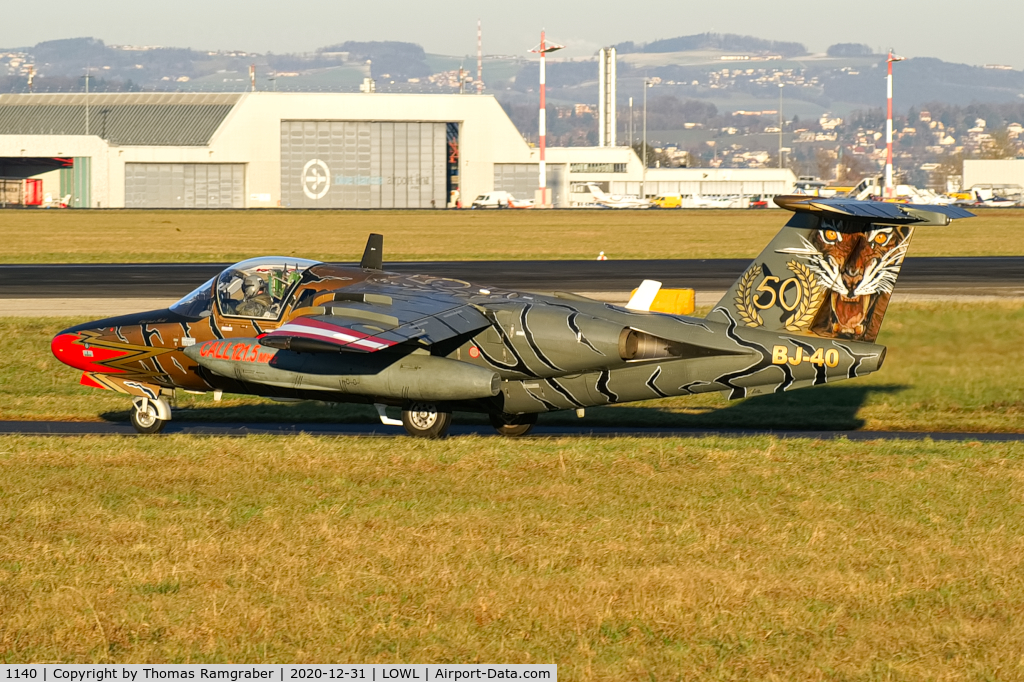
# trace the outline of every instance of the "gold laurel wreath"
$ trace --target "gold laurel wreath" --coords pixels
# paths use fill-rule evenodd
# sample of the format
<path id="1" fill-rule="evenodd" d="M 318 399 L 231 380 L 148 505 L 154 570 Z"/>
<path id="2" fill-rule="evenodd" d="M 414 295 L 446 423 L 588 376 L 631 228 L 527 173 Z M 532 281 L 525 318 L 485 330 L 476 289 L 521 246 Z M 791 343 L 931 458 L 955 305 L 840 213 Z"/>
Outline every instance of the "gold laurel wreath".
<path id="1" fill-rule="evenodd" d="M 810 269 L 804 264 L 796 260 L 792 260 L 787 263 L 788 268 L 793 272 L 803 292 L 800 300 L 792 315 L 787 321 L 785 325 L 786 330 L 797 332 L 808 330 L 819 310 L 825 294 L 825 288 L 819 285 Z"/>
<path id="2" fill-rule="evenodd" d="M 746 325 L 752 327 L 759 327 L 764 325 L 759 312 L 753 304 L 753 283 L 760 275 L 763 267 L 759 264 L 748 269 L 741 277 L 737 285 L 737 292 L 735 301 L 739 315 Z"/>

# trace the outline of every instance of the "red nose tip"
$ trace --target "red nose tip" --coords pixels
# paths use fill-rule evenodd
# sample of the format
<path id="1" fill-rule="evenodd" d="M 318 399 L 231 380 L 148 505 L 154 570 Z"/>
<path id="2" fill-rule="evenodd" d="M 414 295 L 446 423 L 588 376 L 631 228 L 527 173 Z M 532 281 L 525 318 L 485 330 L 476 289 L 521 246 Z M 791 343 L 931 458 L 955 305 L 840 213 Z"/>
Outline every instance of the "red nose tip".
<path id="1" fill-rule="evenodd" d="M 78 334 L 60 333 L 51 340 L 51 351 L 58 360 L 73 367 L 78 367 L 77 363 L 82 357 L 81 353 L 82 349 L 80 346 L 75 347 L 74 343 L 78 338 Z"/>
<path id="2" fill-rule="evenodd" d="M 79 335 L 72 333 L 60 333 L 51 340 L 51 351 L 55 357 L 63 363 L 79 370 L 90 372 L 119 373 L 125 371 L 120 369 L 113 369 L 100 363 L 123 356 L 127 352 L 116 350 L 91 347 L 87 344 L 79 342 Z"/>

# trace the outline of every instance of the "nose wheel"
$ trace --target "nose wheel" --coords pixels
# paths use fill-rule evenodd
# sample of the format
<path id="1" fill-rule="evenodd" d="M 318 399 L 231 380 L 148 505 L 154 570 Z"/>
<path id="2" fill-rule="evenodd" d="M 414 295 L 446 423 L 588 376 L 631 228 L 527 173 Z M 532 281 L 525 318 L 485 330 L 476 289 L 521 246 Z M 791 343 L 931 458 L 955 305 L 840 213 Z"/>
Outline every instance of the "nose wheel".
<path id="1" fill-rule="evenodd" d="M 491 423 L 499 435 L 510 437 L 519 437 L 527 435 L 533 428 L 537 422 L 538 416 L 536 413 L 531 413 L 518 415 L 514 415 L 503 413 L 493 413 L 488 416 Z"/>
<path id="2" fill-rule="evenodd" d="M 451 412 L 442 410 L 435 403 L 425 403 L 415 402 L 408 405 L 402 412 L 402 425 L 410 436 L 433 439 L 440 439 L 446 436 L 451 425 L 452 419 Z"/>
<path id="3" fill-rule="evenodd" d="M 140 434 L 151 434 L 158 433 L 163 430 L 170 418 L 170 407 L 164 398 L 155 399 L 136 397 L 133 401 L 133 405 L 130 415 L 131 424 Z"/>

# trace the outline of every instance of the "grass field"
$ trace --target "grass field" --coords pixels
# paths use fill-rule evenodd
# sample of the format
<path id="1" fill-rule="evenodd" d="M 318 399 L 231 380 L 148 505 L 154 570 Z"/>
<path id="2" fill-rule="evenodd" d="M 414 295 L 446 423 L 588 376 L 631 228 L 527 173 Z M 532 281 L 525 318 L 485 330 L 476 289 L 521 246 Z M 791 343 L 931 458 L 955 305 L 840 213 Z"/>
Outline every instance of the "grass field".
<path id="1" fill-rule="evenodd" d="M 219 211 L 50 211 L 0 210 L 4 241 L 0 263 L 129 262 L 223 262 L 273 254 L 327 260 L 358 260 L 370 231 L 385 234 L 385 260 L 457 260 L 594 259 L 602 249 L 611 259 L 681 258 L 751 258 L 759 253 L 790 216 L 786 211 L 606 211 L 590 210 L 530 211 L 310 211 L 295 210 Z M 990 210 L 947 227 L 919 229 L 911 250 L 911 256 L 1024 255 L 1024 240 L 1019 236 L 1024 223 L 1024 210 Z"/>
<path id="2" fill-rule="evenodd" d="M 469 437 L 441 442 L 301 438 L 0 438 L 0 661 L 15 662 L 556 662 L 563 680 L 1004 680 L 1024 678 L 1024 514 L 1024 444 L 778 441 L 771 438 L 502 441 Z"/>
<path id="3" fill-rule="evenodd" d="M 1024 432 L 1024 301 L 980 304 L 936 303 L 921 304 L 895 303 L 889 309 L 878 341 L 889 348 L 885 367 L 875 375 L 827 386 L 731 402 L 717 394 L 668 399 L 589 410 L 581 422 L 570 412 L 542 416 L 541 424 L 568 423 L 595 426 L 731 427 L 791 429 L 872 429 Z M 49 352 L 49 340 L 56 333 L 79 319 L 0 318 L 0 419 L 126 420 L 129 401 L 124 395 L 79 386 L 77 372 L 57 362 Z M 372 408 L 321 405 L 317 403 L 281 404 L 259 399 L 226 396 L 222 403 L 214 403 L 210 397 L 179 394 L 178 419 L 298 422 L 307 421 L 373 422 L 377 418 Z M 457 415 L 457 420 L 472 421 L 467 415 Z"/>

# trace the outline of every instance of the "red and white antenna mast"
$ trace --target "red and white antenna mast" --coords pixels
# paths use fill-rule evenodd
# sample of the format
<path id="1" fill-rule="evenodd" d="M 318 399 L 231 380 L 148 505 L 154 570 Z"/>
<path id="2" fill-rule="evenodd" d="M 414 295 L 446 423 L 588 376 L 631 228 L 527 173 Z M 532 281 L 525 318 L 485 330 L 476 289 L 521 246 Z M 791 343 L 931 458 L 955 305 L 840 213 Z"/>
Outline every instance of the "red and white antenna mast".
<path id="1" fill-rule="evenodd" d="M 482 31 L 481 22 L 478 18 L 477 45 L 477 73 L 476 86 L 477 94 L 482 94 L 483 89 L 482 72 Z"/>
<path id="2" fill-rule="evenodd" d="M 564 46 L 546 42 L 545 31 L 542 30 L 540 44 L 529 52 L 540 54 L 539 91 L 539 149 L 540 153 L 539 166 L 539 178 L 540 206 L 547 206 L 546 169 L 545 153 L 546 147 L 546 111 L 545 107 L 546 59 L 546 53 L 557 51 L 564 48 Z"/>
<path id="3" fill-rule="evenodd" d="M 905 58 L 895 56 L 890 48 L 887 59 L 888 74 L 887 75 L 887 110 L 886 141 L 887 149 L 884 184 L 884 197 L 890 200 L 894 194 L 892 175 L 893 154 L 892 153 L 893 112 L 892 99 L 893 94 L 892 79 L 892 64 L 897 61 L 901 61 Z"/>

